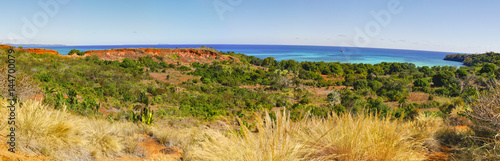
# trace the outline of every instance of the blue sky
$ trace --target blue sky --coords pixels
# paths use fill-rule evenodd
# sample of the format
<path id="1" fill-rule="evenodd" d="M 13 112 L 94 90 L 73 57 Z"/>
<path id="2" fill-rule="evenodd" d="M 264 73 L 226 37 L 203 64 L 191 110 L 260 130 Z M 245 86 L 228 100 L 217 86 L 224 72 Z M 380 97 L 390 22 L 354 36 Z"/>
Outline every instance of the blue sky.
<path id="1" fill-rule="evenodd" d="M 500 52 L 500 1 L 488 0 L 481 1 L 425 0 L 320 0 L 311 1 L 301 0 L 143 0 L 109 0 L 105 1 L 89 0 L 21 0 L 17 1 L 3 1 L 0 7 L 0 13 L 3 18 L 0 27 L 0 43 L 33 44 L 99 45 L 144 44 L 266 44 L 344 46 L 428 50 L 467 53 L 481 53 L 487 51 Z M 371 13 L 383 15 L 378 18 Z"/>

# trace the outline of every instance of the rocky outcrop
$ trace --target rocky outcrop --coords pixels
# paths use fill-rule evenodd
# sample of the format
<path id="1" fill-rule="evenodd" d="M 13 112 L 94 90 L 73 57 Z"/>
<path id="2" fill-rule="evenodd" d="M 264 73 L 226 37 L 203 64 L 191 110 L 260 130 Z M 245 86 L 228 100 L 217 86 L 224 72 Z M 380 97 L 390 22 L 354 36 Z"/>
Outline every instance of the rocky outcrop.
<path id="1" fill-rule="evenodd" d="M 17 51 L 23 51 L 35 54 L 43 54 L 47 53 L 52 54 L 59 55 L 59 53 L 57 51 L 49 49 L 34 48 L 24 49 L 19 49 L 9 45 L 1 45 L 0 43 L 0 48 L 5 49 L 10 49 L 12 48 Z"/>
<path id="2" fill-rule="evenodd" d="M 5 49 L 10 49 L 15 47 L 8 45 L 4 45 L 0 44 L 0 48 Z"/>
<path id="3" fill-rule="evenodd" d="M 35 48 L 32 48 L 28 49 L 16 49 L 14 50 L 20 51 L 24 51 L 29 52 L 35 54 L 43 54 L 47 53 L 56 55 L 60 55 L 59 54 L 57 51 L 49 49 L 43 49 Z"/>
<path id="4" fill-rule="evenodd" d="M 106 60 L 123 60 L 124 58 L 137 59 L 140 57 L 150 56 L 168 63 L 182 63 L 205 62 L 230 60 L 237 61 L 233 57 L 225 56 L 221 54 L 216 50 L 209 48 L 194 48 L 172 49 L 143 48 L 129 48 L 127 49 L 121 49 L 99 50 L 91 50 L 85 52 L 85 56 L 97 56 L 101 59 Z"/>

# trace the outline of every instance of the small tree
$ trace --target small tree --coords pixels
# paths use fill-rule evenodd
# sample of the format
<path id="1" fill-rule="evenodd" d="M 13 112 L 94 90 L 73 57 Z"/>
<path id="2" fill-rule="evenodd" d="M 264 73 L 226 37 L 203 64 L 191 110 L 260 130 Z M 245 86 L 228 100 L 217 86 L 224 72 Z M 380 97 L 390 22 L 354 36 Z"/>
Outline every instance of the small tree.
<path id="1" fill-rule="evenodd" d="M 455 73 L 455 75 L 461 79 L 462 79 L 466 78 L 468 73 L 467 74 L 467 70 L 463 69 L 458 69 Z"/>
<path id="2" fill-rule="evenodd" d="M 339 104 L 341 100 L 340 97 L 341 99 L 340 93 L 336 91 L 333 91 L 327 95 L 327 98 L 330 103 L 334 105 L 335 105 Z"/>
<path id="3" fill-rule="evenodd" d="M 414 84 L 413 90 L 416 91 L 420 91 L 427 92 L 429 91 L 428 88 L 430 85 L 430 83 L 425 79 L 421 78 L 416 80 L 415 80 L 413 84 Z"/>
<path id="4" fill-rule="evenodd" d="M 492 73 L 495 69 L 495 65 L 491 63 L 486 63 L 481 69 L 479 72 L 482 73 Z"/>
<path id="5" fill-rule="evenodd" d="M 76 55 L 82 56 L 86 53 L 84 52 L 80 52 L 80 51 L 76 49 L 72 49 L 68 54 L 69 55 L 78 54 Z"/>
<path id="6" fill-rule="evenodd" d="M 443 86 L 447 84 L 451 81 L 452 78 L 454 78 L 454 73 L 453 73 L 449 71 L 440 71 L 440 72 L 433 76 L 432 80 L 434 83 L 434 85 L 439 87 Z"/>
<path id="7" fill-rule="evenodd" d="M 466 112 L 466 114 L 472 122 L 475 129 L 482 132 L 486 132 L 491 134 L 495 134 L 500 133 L 500 117 L 498 117 L 500 114 L 500 83 L 497 81 L 493 81 L 495 82 L 490 83 L 489 87 L 490 91 L 479 95 L 477 100 L 470 104 L 470 110 Z"/>

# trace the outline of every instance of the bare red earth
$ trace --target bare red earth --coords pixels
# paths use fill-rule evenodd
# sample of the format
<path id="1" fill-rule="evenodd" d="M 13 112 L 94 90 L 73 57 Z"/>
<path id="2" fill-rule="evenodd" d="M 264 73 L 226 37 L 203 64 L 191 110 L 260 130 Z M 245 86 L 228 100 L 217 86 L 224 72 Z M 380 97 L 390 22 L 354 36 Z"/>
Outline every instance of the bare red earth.
<path id="1" fill-rule="evenodd" d="M 238 61 L 231 57 L 222 55 L 214 50 L 196 49 L 168 49 L 146 48 L 131 48 L 127 49 L 122 49 L 100 50 L 91 50 L 85 52 L 85 56 L 91 56 L 95 55 L 104 60 L 122 60 L 123 58 L 138 59 L 139 57 L 150 56 L 156 56 L 161 58 L 168 63 L 177 63 L 175 62 L 183 63 L 204 62 L 217 60 L 222 61 L 227 60 L 231 60 Z"/>
<path id="2" fill-rule="evenodd" d="M 26 49 L 19 49 L 12 47 L 14 46 L 6 45 L 1 45 L 0 43 L 0 48 L 7 49 L 15 48 L 14 49 L 14 50 L 19 51 L 23 51 L 36 54 L 43 54 L 47 53 L 52 54 L 59 55 L 59 53 L 57 51 L 49 49 L 34 48 Z"/>

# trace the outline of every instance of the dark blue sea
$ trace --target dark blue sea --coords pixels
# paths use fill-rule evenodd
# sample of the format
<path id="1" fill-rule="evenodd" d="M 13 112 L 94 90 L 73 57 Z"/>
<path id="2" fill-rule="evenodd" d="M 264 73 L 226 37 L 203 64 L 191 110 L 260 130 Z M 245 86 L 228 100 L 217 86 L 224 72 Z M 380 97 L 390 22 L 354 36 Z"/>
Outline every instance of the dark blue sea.
<path id="1" fill-rule="evenodd" d="M 321 61 L 330 62 L 375 64 L 383 62 L 408 62 L 413 63 L 418 66 L 443 66 L 447 65 L 454 66 L 462 66 L 462 62 L 446 61 L 442 59 L 447 55 L 456 53 L 410 50 L 371 48 L 342 47 L 326 46 L 306 46 L 284 45 L 244 45 L 202 44 L 197 44 L 195 45 L 113 45 L 91 46 L 23 46 L 26 48 L 40 48 L 53 49 L 59 52 L 60 54 L 65 55 L 72 49 L 77 49 L 81 51 L 92 50 L 127 48 L 184 48 L 202 47 L 201 46 L 211 47 L 220 51 L 231 51 L 261 58 L 274 57 L 277 61 L 292 59 L 298 61 Z"/>

